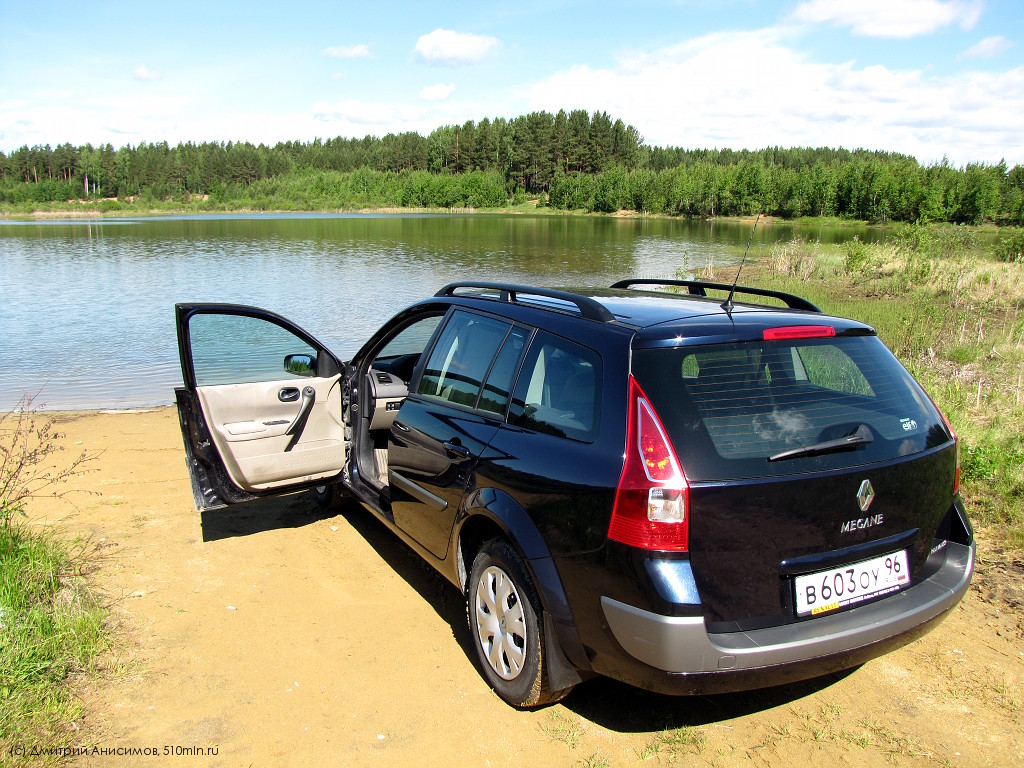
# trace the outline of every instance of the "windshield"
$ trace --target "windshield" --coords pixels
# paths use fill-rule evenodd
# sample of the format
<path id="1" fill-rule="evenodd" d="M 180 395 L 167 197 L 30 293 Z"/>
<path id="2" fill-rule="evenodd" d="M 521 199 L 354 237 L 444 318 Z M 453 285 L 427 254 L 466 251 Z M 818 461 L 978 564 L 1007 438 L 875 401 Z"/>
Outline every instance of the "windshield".
<path id="1" fill-rule="evenodd" d="M 663 421 L 688 477 L 696 481 L 770 476 L 847 467 L 914 454 L 949 441 L 939 414 L 910 375 L 875 336 L 747 342 L 679 348 L 642 349 L 634 351 L 633 372 Z"/>

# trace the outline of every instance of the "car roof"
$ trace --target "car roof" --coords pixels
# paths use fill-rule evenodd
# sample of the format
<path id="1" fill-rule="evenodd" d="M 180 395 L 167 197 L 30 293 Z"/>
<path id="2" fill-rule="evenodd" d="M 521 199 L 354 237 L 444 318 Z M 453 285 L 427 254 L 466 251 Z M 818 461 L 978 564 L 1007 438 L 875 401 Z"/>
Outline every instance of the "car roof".
<path id="1" fill-rule="evenodd" d="M 722 299 L 688 294 L 628 289 L 575 289 L 604 305 L 619 322 L 638 328 L 645 328 L 676 320 L 686 320 L 697 317 L 727 315 Z M 766 306 L 735 302 L 731 311 L 742 314 L 751 311 L 764 311 Z"/>
<path id="2" fill-rule="evenodd" d="M 480 306 L 477 302 L 504 303 L 503 313 L 526 320 L 531 314 L 535 323 L 547 314 L 552 322 L 559 325 L 569 318 L 632 330 L 635 335 L 634 346 L 659 346 L 698 342 L 703 339 L 716 342 L 762 338 L 764 329 L 791 326 L 830 326 L 839 334 L 874 335 L 874 328 L 858 322 L 823 314 L 811 303 L 795 295 L 758 288 L 738 287 L 732 301 L 701 295 L 709 289 L 727 293 L 732 286 L 696 281 L 621 281 L 615 285 L 665 286 L 669 290 L 639 289 L 628 287 L 596 288 L 547 288 L 499 283 L 452 283 L 435 295 L 455 298 L 457 302 Z M 748 296 L 771 299 L 789 304 L 785 307 L 742 300 Z M 681 293 L 680 288 L 700 293 Z"/>
<path id="3" fill-rule="evenodd" d="M 633 326 L 638 331 L 634 346 L 653 346 L 672 345 L 685 339 L 687 344 L 698 343 L 703 340 L 718 342 L 733 340 L 762 339 L 765 329 L 792 326 L 830 326 L 839 335 L 874 335 L 874 328 L 856 321 L 827 315 L 817 311 L 735 301 L 728 306 L 719 298 L 627 289 L 612 289 L 605 291 L 590 291 L 591 297 L 603 304 L 621 323 Z"/>

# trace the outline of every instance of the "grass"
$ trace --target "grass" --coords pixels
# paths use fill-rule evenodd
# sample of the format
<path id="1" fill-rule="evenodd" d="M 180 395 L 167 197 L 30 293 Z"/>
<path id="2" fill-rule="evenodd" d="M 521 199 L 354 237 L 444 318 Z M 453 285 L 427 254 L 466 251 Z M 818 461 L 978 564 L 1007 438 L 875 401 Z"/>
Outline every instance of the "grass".
<path id="1" fill-rule="evenodd" d="M 769 723 L 767 731 L 764 735 L 758 749 L 775 746 L 792 735 L 792 731 L 791 727 L 788 723 L 783 722 L 779 723 Z"/>
<path id="2" fill-rule="evenodd" d="M 845 737 L 845 728 L 841 726 L 842 710 L 839 704 L 831 700 L 821 704 L 817 713 L 798 711 L 793 712 L 797 718 L 802 721 L 802 726 L 807 735 L 805 740 L 817 743 L 837 740 Z"/>
<path id="3" fill-rule="evenodd" d="M 557 710 L 553 710 L 546 722 L 540 725 L 541 729 L 553 740 L 561 742 L 571 749 L 575 749 L 584 735 L 584 724 L 577 718 L 567 716 Z"/>
<path id="4" fill-rule="evenodd" d="M 16 410 L 0 414 L 0 754 L 16 762 L 36 761 L 31 748 L 61 747 L 68 735 L 77 730 L 82 709 L 72 690 L 72 682 L 91 669 L 107 644 L 104 628 L 105 610 L 86 578 L 96 551 L 85 542 L 63 543 L 47 529 L 29 526 L 23 518 L 27 504 L 42 497 L 65 499 L 71 491 L 64 487 L 70 479 L 90 470 L 89 464 L 95 456 L 85 452 L 69 459 L 62 456 L 63 444 L 52 419 L 42 418 L 27 395 Z"/>
<path id="5" fill-rule="evenodd" d="M 885 753 L 890 762 L 897 763 L 897 758 L 918 757 L 932 757 L 933 753 L 925 748 L 918 740 L 903 734 L 875 720 L 868 718 L 861 721 L 860 725 L 864 730 L 864 735 L 867 743 L 872 744 Z"/>
<path id="6" fill-rule="evenodd" d="M 872 749 L 883 753 L 889 763 L 902 763 L 908 758 L 934 758 L 934 753 L 926 748 L 920 741 L 872 718 L 863 718 L 851 726 L 846 723 L 842 707 L 833 699 L 820 704 L 816 712 L 795 708 L 791 710 L 794 719 L 800 723 L 801 733 L 795 734 L 803 743 L 817 747 L 827 743 L 856 747 L 863 750 Z M 794 734 L 788 726 L 771 724 L 759 748 L 775 747 Z"/>
<path id="7" fill-rule="evenodd" d="M 1004 716 L 1015 723 L 1019 723 L 1024 690 L 1016 679 L 1001 669 L 979 665 L 970 652 L 964 653 L 944 647 L 936 647 L 931 652 L 917 654 L 923 666 L 928 667 L 934 673 L 923 678 L 931 682 L 926 685 L 932 694 L 939 698 L 964 702 L 969 707 L 974 702 L 984 702 L 1001 711 Z"/>
<path id="8" fill-rule="evenodd" d="M 0 527 L 0 751 L 10 758 L 12 747 L 58 745 L 74 730 L 83 710 L 72 692 L 70 683 L 93 668 L 98 655 L 106 646 L 104 627 L 105 610 L 89 586 L 86 572 L 92 552 L 82 543 L 69 547 L 44 530 L 31 530 L 21 520 L 9 520 Z"/>
<path id="9" fill-rule="evenodd" d="M 995 243 L 984 241 L 972 228 L 948 226 L 901 226 L 884 245 L 857 241 L 831 246 L 799 239 L 776 244 L 760 261 L 748 260 L 741 282 L 793 292 L 809 299 L 828 313 L 851 317 L 873 325 L 881 338 L 922 385 L 950 421 L 961 441 L 962 489 L 972 520 L 998 548 L 1024 549 L 1024 374 L 1024 263 L 1005 260 L 1000 243 L 1019 236 L 1012 234 Z M 732 267 L 713 271 L 716 280 L 730 283 L 736 274 Z"/>
<path id="10" fill-rule="evenodd" d="M 702 754 L 707 746 L 707 739 L 705 734 L 702 730 L 686 726 L 682 726 L 674 729 L 666 729 L 655 735 L 653 739 L 636 752 L 638 759 L 642 761 L 649 760 L 656 757 L 667 757 L 670 763 L 675 762 L 687 754 Z"/>
<path id="11" fill-rule="evenodd" d="M 580 763 L 586 768 L 608 768 L 611 764 L 610 759 L 600 754 L 600 750 L 599 750 L 584 760 Z"/>

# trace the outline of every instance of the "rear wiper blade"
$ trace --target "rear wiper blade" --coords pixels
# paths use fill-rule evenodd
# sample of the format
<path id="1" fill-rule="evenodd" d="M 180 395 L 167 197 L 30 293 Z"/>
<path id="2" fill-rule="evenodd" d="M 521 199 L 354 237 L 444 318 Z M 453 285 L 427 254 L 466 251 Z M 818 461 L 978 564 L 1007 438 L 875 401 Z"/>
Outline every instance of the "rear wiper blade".
<path id="1" fill-rule="evenodd" d="M 860 446 L 873 442 L 873 437 L 870 429 L 862 423 L 855 431 L 844 437 L 785 451 L 768 457 L 768 461 L 772 462 L 801 457 L 818 455 L 854 449 Z"/>

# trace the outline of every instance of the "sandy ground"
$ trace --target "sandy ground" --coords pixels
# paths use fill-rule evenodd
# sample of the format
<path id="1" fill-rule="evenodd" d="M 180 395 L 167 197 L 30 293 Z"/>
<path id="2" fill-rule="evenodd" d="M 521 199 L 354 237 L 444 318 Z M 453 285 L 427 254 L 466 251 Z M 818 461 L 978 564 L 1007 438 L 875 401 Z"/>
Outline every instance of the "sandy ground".
<path id="1" fill-rule="evenodd" d="M 89 537 L 98 548 L 96 580 L 111 602 L 117 648 L 109 657 L 110 674 L 82 689 L 86 716 L 76 724 L 82 743 L 108 749 L 153 749 L 157 757 L 115 756 L 83 760 L 85 764 L 246 766 L 253 765 L 619 766 L 676 762 L 692 765 L 880 766 L 889 765 L 1005 766 L 1024 763 L 1024 730 L 1020 725 L 1024 682 L 1024 631 L 1019 604 L 1022 565 L 985 559 L 969 595 L 943 625 L 922 640 L 844 676 L 750 694 L 682 699 L 649 694 L 605 679 L 585 683 L 558 705 L 532 712 L 514 711 L 493 695 L 474 666 L 462 598 L 367 512 L 351 505 L 321 513 L 306 494 L 200 517 L 194 509 L 174 410 L 65 415 L 58 417 L 69 450 L 102 450 L 94 471 L 75 481 L 100 495 L 77 495 L 77 510 L 50 500 L 33 505 L 31 522 L 53 526 L 68 536 Z"/>

